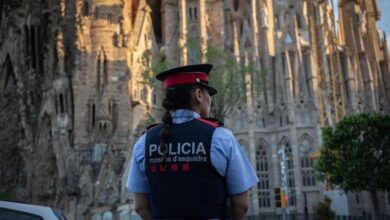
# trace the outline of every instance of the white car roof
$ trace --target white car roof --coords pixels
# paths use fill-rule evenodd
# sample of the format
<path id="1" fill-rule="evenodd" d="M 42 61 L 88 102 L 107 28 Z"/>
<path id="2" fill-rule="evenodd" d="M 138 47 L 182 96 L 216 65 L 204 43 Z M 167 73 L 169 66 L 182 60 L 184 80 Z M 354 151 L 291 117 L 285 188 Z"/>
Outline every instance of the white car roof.
<path id="1" fill-rule="evenodd" d="M 58 220 L 58 219 L 51 208 L 46 206 L 42 206 L 25 203 L 8 201 L 1 201 L 0 199 L 0 208 L 4 208 L 18 211 L 32 214 L 40 216 L 45 220 Z"/>

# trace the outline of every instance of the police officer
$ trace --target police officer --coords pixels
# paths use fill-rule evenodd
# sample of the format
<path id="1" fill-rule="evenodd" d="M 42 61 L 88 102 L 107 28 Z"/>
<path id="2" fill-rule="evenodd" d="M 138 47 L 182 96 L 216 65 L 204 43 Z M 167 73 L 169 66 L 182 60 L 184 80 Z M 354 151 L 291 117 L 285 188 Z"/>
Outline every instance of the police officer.
<path id="1" fill-rule="evenodd" d="M 207 64 L 200 64 L 175 68 L 158 74 L 157 79 L 163 82 L 167 94 L 162 104 L 166 111 L 163 117 L 163 123 L 151 127 L 135 144 L 133 150 L 133 158 L 127 184 L 127 188 L 134 193 L 136 212 L 144 219 L 225 219 L 226 199 L 230 197 L 234 219 L 243 219 L 248 209 L 248 190 L 257 183 L 258 179 L 243 150 L 234 137 L 231 131 L 223 127 L 221 122 L 208 118 L 211 104 L 211 97 L 217 93 L 216 89 L 208 85 L 208 75 L 213 65 Z"/>

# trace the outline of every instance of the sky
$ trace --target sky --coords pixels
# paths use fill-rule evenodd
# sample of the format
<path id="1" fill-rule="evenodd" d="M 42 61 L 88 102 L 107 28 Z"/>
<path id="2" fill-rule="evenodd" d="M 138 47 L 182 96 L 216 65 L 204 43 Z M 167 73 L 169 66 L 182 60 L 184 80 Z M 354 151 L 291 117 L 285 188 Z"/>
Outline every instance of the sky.
<path id="1" fill-rule="evenodd" d="M 379 28 L 380 28 L 386 32 L 388 45 L 390 48 L 390 0 L 378 0 L 379 5 L 381 12 L 381 20 L 377 22 Z"/>
<path id="2" fill-rule="evenodd" d="M 387 36 L 387 40 L 389 48 L 390 48 L 390 0 L 378 0 L 379 7 L 381 11 L 381 17 L 380 21 L 377 22 L 378 27 L 383 31 L 385 31 Z M 338 0 L 333 0 L 335 6 L 337 6 Z M 336 13 L 337 15 L 337 12 Z"/>

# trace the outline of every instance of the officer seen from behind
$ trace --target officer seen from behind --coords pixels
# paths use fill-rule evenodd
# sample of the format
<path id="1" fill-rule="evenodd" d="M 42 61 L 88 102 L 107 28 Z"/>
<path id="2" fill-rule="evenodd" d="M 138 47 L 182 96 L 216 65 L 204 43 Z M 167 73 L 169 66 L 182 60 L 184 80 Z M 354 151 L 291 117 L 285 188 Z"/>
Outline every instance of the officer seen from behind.
<path id="1" fill-rule="evenodd" d="M 211 97 L 217 93 L 216 89 L 208 85 L 208 75 L 213 66 L 209 64 L 200 64 L 175 68 L 158 74 L 156 79 L 163 81 L 166 96 L 163 102 L 163 106 L 166 110 L 162 123 L 149 128 L 145 134 L 139 138 L 133 149 L 133 158 L 127 184 L 127 188 L 134 193 L 136 212 L 144 219 L 225 219 L 226 207 L 226 199 L 230 197 L 234 219 L 243 219 L 248 209 L 248 190 L 257 183 L 258 179 L 243 150 L 234 137 L 231 131 L 223 127 L 222 123 L 214 119 L 209 119 Z"/>

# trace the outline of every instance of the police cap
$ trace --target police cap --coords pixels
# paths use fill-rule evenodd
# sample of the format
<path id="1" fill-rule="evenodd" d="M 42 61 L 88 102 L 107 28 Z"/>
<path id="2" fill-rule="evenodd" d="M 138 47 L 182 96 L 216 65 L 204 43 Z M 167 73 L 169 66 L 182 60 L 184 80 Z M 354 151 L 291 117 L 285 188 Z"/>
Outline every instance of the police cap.
<path id="1" fill-rule="evenodd" d="M 199 64 L 193 65 L 183 66 L 171 69 L 157 74 L 156 78 L 163 82 L 165 88 L 172 87 L 179 85 L 188 85 L 195 84 L 200 85 L 207 89 L 208 89 L 210 96 L 216 95 L 217 91 L 216 89 L 208 85 L 208 77 L 209 73 L 213 66 L 210 64 Z"/>

